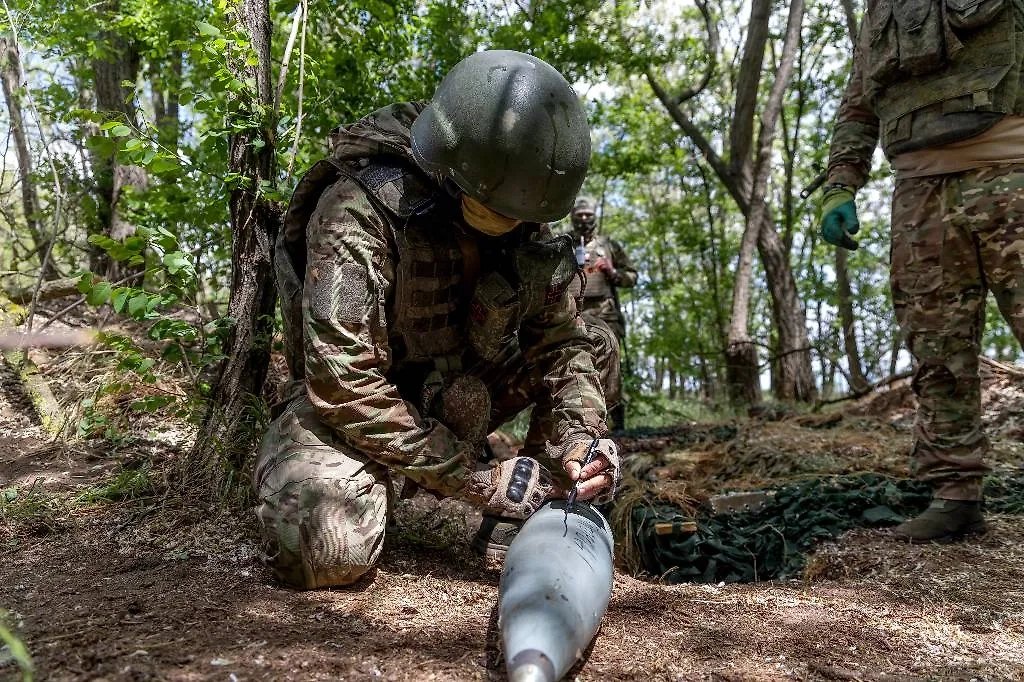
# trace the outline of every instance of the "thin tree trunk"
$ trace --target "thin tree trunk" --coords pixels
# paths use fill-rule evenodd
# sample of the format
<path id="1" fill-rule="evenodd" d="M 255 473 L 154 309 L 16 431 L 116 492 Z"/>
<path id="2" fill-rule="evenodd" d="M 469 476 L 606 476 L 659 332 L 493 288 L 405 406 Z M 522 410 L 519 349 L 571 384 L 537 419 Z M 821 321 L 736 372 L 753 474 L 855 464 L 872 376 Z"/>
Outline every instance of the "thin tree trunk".
<path id="1" fill-rule="evenodd" d="M 779 333 L 780 399 L 810 401 L 816 392 L 809 362 L 801 362 L 800 354 L 810 350 L 796 348 L 794 343 L 806 338 L 806 327 L 801 327 L 802 309 L 784 249 L 772 225 L 765 196 L 771 171 L 771 153 L 783 96 L 791 78 L 804 12 L 804 0 L 794 0 L 791 5 L 780 65 L 761 117 L 753 184 L 748 201 L 749 211 L 740 247 L 727 348 L 727 365 L 732 375 L 729 379 L 731 399 L 734 405 L 750 404 L 760 399 L 756 349 L 749 335 L 749 323 L 753 254 L 755 247 L 759 247 L 770 289 Z"/>
<path id="2" fill-rule="evenodd" d="M 5 35 L 0 35 L 0 79 L 10 118 L 11 132 L 14 139 L 18 166 L 18 177 L 21 190 L 23 211 L 29 235 L 33 242 L 33 248 L 44 270 L 44 279 L 56 279 L 58 275 L 51 259 L 46 258 L 50 239 L 46 235 L 41 219 L 41 206 L 36 186 L 31 176 L 32 170 L 32 161 L 19 94 L 21 83 L 20 56 L 16 41 Z"/>
<path id="3" fill-rule="evenodd" d="M 855 319 L 853 307 L 853 298 L 847 265 L 848 255 L 845 249 L 837 247 L 835 251 L 837 259 L 835 263 L 839 302 L 839 311 L 844 347 L 846 353 L 850 376 L 851 389 L 855 391 L 861 391 L 870 383 L 864 375 L 861 358 L 855 331 Z"/>
<path id="4" fill-rule="evenodd" d="M 136 124 L 137 110 L 134 101 L 134 87 L 124 87 L 124 83 L 134 84 L 138 76 L 140 61 L 138 46 L 118 32 L 111 30 L 103 33 L 100 40 L 104 46 L 104 56 L 92 61 L 96 106 L 98 111 L 108 117 L 121 119 L 130 124 Z M 96 183 L 101 221 L 108 236 L 116 240 L 121 240 L 135 233 L 135 227 L 128 213 L 127 196 L 130 192 L 144 190 L 149 182 L 144 168 L 119 162 L 116 154 L 98 155 L 94 158 L 94 177 Z M 130 266 L 114 261 L 101 251 L 94 251 L 91 260 L 92 270 L 110 280 L 118 280 L 142 270 L 144 266 Z M 117 0 L 113 0 L 105 5 L 104 9 L 111 17 L 120 9 Z"/>
<path id="5" fill-rule="evenodd" d="M 169 73 L 154 77 L 152 102 L 154 113 L 154 122 L 156 126 L 160 143 L 165 147 L 172 150 L 176 150 L 178 146 L 180 133 L 180 92 L 183 69 L 183 53 L 179 50 L 172 50 L 168 59 Z"/>
<path id="6" fill-rule="evenodd" d="M 260 435 L 251 418 L 253 404 L 259 400 L 268 370 L 276 295 L 272 275 L 272 251 L 279 214 L 277 207 L 255 193 L 261 182 L 273 178 L 274 142 L 270 135 L 273 125 L 236 131 L 229 140 L 229 170 L 249 179 L 248 188 L 235 188 L 230 195 L 230 211 L 232 228 L 232 278 L 229 315 L 237 321 L 225 345 L 227 356 L 212 387 L 212 400 L 195 445 L 182 473 L 182 482 L 196 481 L 201 489 L 214 496 L 223 491 L 229 472 L 239 467 L 252 451 L 253 442 Z M 272 26 L 270 21 L 268 0 L 245 0 L 237 6 L 235 20 L 249 38 L 256 57 L 255 66 L 239 60 L 233 62 L 238 79 L 255 81 L 257 103 L 270 110 L 273 104 L 270 43 Z M 263 143 L 257 151 L 252 145 L 258 139 Z"/>

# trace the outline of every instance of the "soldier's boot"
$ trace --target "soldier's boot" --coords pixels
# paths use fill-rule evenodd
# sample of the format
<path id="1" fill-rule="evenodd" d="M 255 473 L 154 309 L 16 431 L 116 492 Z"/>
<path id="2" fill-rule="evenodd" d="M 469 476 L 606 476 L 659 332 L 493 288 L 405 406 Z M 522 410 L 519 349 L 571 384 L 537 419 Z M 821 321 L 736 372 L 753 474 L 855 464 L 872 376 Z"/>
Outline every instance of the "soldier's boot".
<path id="1" fill-rule="evenodd" d="M 493 558 L 504 559 L 509 546 L 522 527 L 524 520 L 516 519 L 502 516 L 485 514 L 475 537 L 472 542 L 472 548 L 476 553 Z"/>
<path id="2" fill-rule="evenodd" d="M 899 525 L 893 530 L 896 537 L 914 543 L 926 543 L 931 542 L 948 543 L 962 540 L 968 536 L 985 534 L 987 527 L 982 514 L 980 501 L 970 501 L 934 499 L 928 509 L 918 516 Z"/>

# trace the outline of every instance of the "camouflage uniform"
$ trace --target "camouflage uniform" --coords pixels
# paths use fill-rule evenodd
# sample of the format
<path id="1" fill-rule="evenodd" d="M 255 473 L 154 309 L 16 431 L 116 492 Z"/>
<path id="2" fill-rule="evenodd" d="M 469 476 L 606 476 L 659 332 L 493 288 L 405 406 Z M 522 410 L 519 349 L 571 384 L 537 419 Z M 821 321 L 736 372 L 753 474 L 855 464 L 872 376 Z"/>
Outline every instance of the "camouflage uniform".
<path id="1" fill-rule="evenodd" d="M 486 237 L 463 224 L 456 195 L 412 164 L 408 130 L 423 106 L 398 103 L 334 133 L 331 157 L 312 168 L 295 191 L 275 255 L 289 366 L 300 388 L 263 439 L 254 479 L 270 564 L 289 585 L 310 588 L 351 583 L 372 567 L 379 557 L 391 502 L 390 475 L 396 474 L 441 496 L 458 496 L 480 455 L 487 433 L 534 403 L 526 454 L 537 457 L 549 448 L 605 433 L 605 404 L 594 355 L 618 361 L 616 348 L 594 349 L 607 341 L 584 326 L 566 289 L 577 273 L 569 240 L 533 241 L 536 224 L 524 224 L 503 237 Z"/>
<path id="2" fill-rule="evenodd" d="M 1024 163 L 1007 163 L 924 177 L 898 177 L 892 202 L 890 280 L 897 319 L 916 363 L 913 385 L 919 404 L 912 459 L 916 475 L 934 485 L 936 499 L 980 501 L 987 439 L 981 430 L 978 364 L 987 292 L 991 290 L 1018 340 L 1024 341 Z M 1007 115 L 1024 114 L 1024 94 L 1019 86 L 1024 49 L 1023 14 L 1019 0 L 972 3 L 940 2 L 936 0 L 869 0 L 851 74 L 832 138 L 828 182 L 859 188 L 865 184 L 878 138 L 889 158 L 977 137 Z"/>
<path id="3" fill-rule="evenodd" d="M 620 341 L 625 337 L 625 325 L 616 294 L 616 288 L 632 288 L 637 282 L 638 274 L 621 245 L 606 236 L 591 233 L 584 243 L 586 286 L 581 293 L 579 284 L 575 282 L 572 291 L 575 296 L 582 293 L 583 311 L 604 320 L 615 333 Z M 615 270 L 615 278 L 610 278 L 595 265 L 599 258 L 607 258 Z M 579 235 L 570 234 L 577 246 L 580 239 Z"/>

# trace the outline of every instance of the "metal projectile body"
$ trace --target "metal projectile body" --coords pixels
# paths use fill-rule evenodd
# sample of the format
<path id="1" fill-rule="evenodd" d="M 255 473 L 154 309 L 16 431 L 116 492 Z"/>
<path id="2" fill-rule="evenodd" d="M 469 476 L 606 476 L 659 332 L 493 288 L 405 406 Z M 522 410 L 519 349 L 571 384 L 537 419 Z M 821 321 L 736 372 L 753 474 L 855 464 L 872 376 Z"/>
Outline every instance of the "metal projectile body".
<path id="1" fill-rule="evenodd" d="M 585 502 L 577 502 L 566 515 L 567 501 L 559 500 L 546 503 L 528 519 L 508 549 L 499 585 L 499 628 L 510 682 L 554 682 L 563 676 L 581 656 L 596 634 L 610 599 L 613 580 L 613 537 L 608 523 L 594 507 Z"/>

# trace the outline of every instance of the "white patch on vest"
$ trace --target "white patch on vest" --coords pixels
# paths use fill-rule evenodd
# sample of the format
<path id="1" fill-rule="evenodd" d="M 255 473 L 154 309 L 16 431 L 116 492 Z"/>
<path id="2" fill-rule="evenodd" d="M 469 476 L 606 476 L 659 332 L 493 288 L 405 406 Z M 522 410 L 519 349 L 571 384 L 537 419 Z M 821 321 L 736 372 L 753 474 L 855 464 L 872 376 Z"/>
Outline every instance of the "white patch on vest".
<path id="1" fill-rule="evenodd" d="M 507 109 L 502 118 L 502 125 L 505 132 L 510 133 L 512 132 L 518 119 L 517 113 L 511 109 Z"/>

